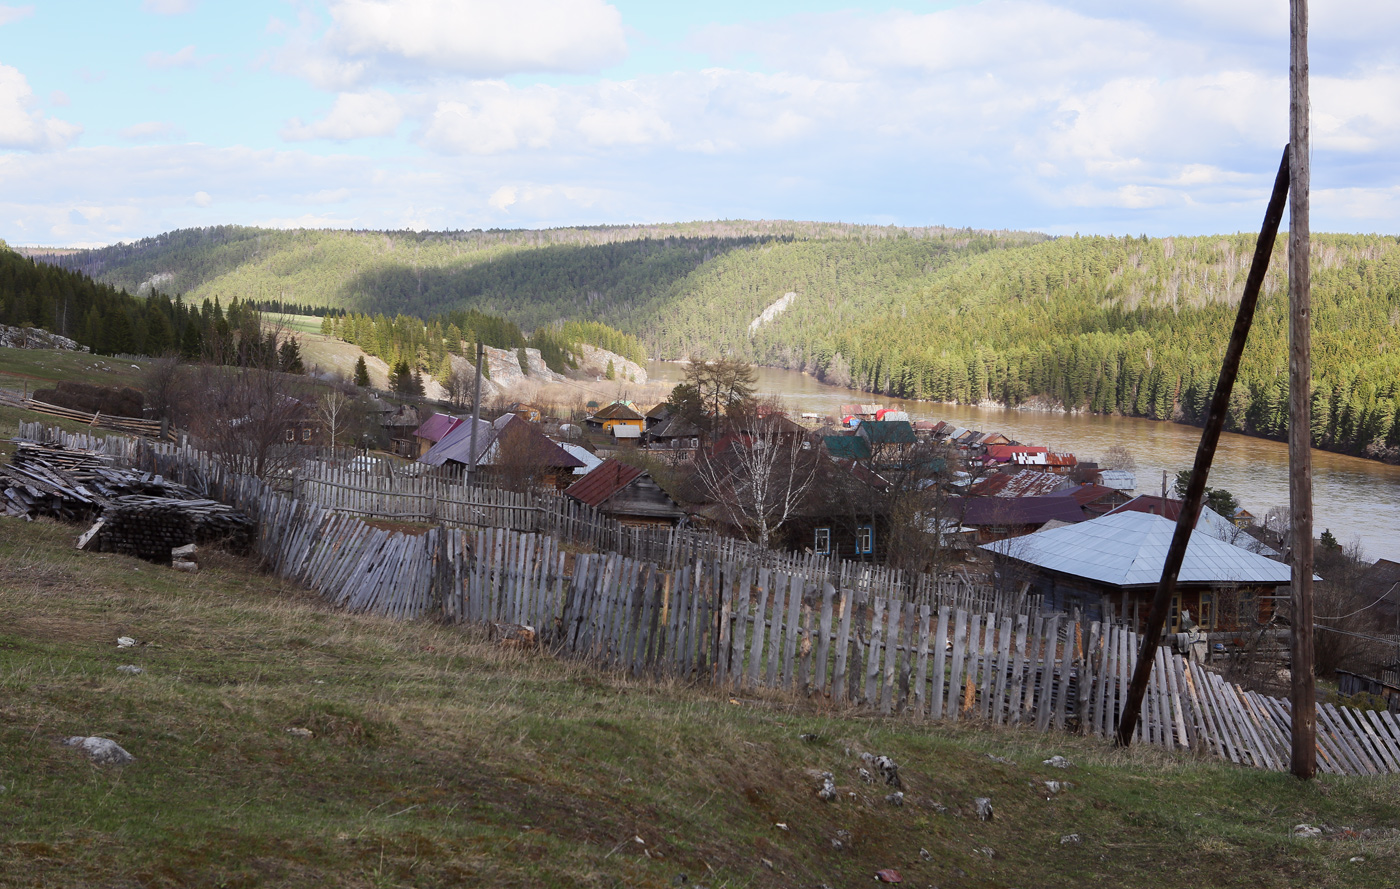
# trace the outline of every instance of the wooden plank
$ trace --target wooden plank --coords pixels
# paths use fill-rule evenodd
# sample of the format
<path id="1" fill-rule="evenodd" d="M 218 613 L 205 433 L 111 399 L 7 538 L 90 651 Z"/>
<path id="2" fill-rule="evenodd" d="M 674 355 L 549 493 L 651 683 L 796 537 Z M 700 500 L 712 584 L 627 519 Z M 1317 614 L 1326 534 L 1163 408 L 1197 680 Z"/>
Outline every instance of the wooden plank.
<path id="1" fill-rule="evenodd" d="M 847 701 L 847 685 L 849 645 L 853 614 L 853 596 L 850 590 L 844 586 L 840 589 L 839 610 L 839 625 L 836 641 L 836 648 L 832 688 L 833 699 L 839 704 Z"/>
<path id="2" fill-rule="evenodd" d="M 815 688 L 818 693 L 827 694 L 831 637 L 833 625 L 833 608 L 836 592 L 833 584 L 823 581 L 822 586 L 822 602 L 819 626 L 819 635 L 816 649 L 815 664 Z M 756 626 L 756 642 L 761 636 L 762 623 Z"/>
<path id="3" fill-rule="evenodd" d="M 1045 628 L 1041 657 L 1040 684 L 1040 691 L 1037 702 L 1036 729 L 1043 732 L 1048 731 L 1054 711 L 1054 703 L 1056 692 L 1056 666 L 1057 662 L 1060 615 L 1056 614 L 1050 618 Z"/>
<path id="4" fill-rule="evenodd" d="M 736 689 L 744 685 L 746 654 L 751 658 L 752 637 L 761 634 L 761 626 L 754 623 L 750 599 L 754 581 L 754 568 L 745 566 L 739 576 L 737 604 L 735 608 L 735 617 L 731 633 L 733 641 L 731 663 L 732 684 Z"/>
<path id="5" fill-rule="evenodd" d="M 1384 764 L 1384 757 L 1375 739 L 1350 708 L 1327 705 L 1332 708 L 1338 723 L 1348 734 L 1355 748 L 1364 758 L 1372 773 L 1376 774 L 1386 771 Z"/>
<path id="6" fill-rule="evenodd" d="M 814 610 L 808 598 L 816 591 L 807 585 L 805 579 L 802 579 L 801 608 L 801 639 L 799 645 L 799 663 L 797 691 L 805 695 L 811 692 L 813 658 L 812 625 L 814 617 Z"/>
<path id="7" fill-rule="evenodd" d="M 1007 615 L 1002 621 L 998 644 L 996 674 L 994 684 L 991 712 L 992 722 L 999 725 L 1006 723 L 1006 698 L 1008 683 L 1008 672 L 1011 668 L 1011 644 L 1014 627 L 1011 615 Z"/>
<path id="8" fill-rule="evenodd" d="M 1039 705 L 1037 701 L 1038 688 L 1042 680 L 1044 652 L 1045 617 L 1037 613 L 1032 620 L 1028 638 L 1027 663 L 1027 674 L 1024 681 L 1023 698 L 1020 705 L 1024 720 L 1033 724 L 1038 722 Z"/>
<path id="9" fill-rule="evenodd" d="M 887 600 L 883 597 L 876 596 L 873 601 L 873 611 L 869 647 L 864 668 L 864 688 L 862 700 L 867 706 L 879 706 L 879 686 L 877 679 L 880 671 L 881 655 L 883 649 L 886 622 L 885 615 Z"/>
<path id="10" fill-rule="evenodd" d="M 902 604 L 898 599 L 888 598 L 886 608 L 886 624 L 883 636 L 884 642 L 883 665 L 879 682 L 880 705 L 883 715 L 889 715 L 894 710 L 896 693 L 895 686 L 896 660 L 899 645 Z"/>
<path id="11" fill-rule="evenodd" d="M 1208 721 L 1208 734 L 1217 744 L 1217 754 L 1222 758 L 1227 758 L 1238 764 L 1242 761 L 1241 751 L 1234 744 L 1234 736 L 1229 723 L 1218 704 L 1209 671 L 1200 665 L 1192 664 L 1190 670 L 1194 685 L 1200 695 Z"/>
<path id="12" fill-rule="evenodd" d="M 795 690 L 796 680 L 795 660 L 799 631 L 799 621 L 803 588 L 803 577 L 795 574 L 790 577 L 789 583 L 788 610 L 785 625 L 785 638 L 783 659 L 784 675 L 783 686 L 789 690 Z"/>
<path id="13" fill-rule="evenodd" d="M 778 572 L 772 576 L 773 591 L 770 610 L 767 646 L 767 657 L 765 675 L 765 685 L 770 688 L 777 688 L 780 680 L 782 627 L 790 585 L 789 576 Z"/>
<path id="14" fill-rule="evenodd" d="M 960 718 L 962 685 L 968 638 L 968 614 L 962 608 L 956 610 L 953 640 L 953 655 L 946 701 L 946 718 L 955 723 Z"/>
<path id="15" fill-rule="evenodd" d="M 1015 622 L 1014 656 L 1011 666 L 1012 671 L 1007 704 L 1007 718 L 1010 724 L 1015 725 L 1019 724 L 1022 716 L 1022 704 L 1027 662 L 1026 653 L 1029 619 L 1027 614 L 1017 614 Z"/>
<path id="16" fill-rule="evenodd" d="M 760 684 L 760 674 L 763 664 L 768 626 L 768 616 L 772 582 L 769 568 L 761 567 L 757 573 L 758 598 L 753 621 L 752 640 L 749 647 L 749 661 L 747 667 L 747 685 L 757 688 Z M 771 648 L 768 654 L 771 658 Z"/>
<path id="17" fill-rule="evenodd" d="M 947 645 L 949 624 L 951 616 L 951 607 L 942 604 L 938 610 L 938 619 L 932 642 L 934 650 L 934 660 L 932 672 L 932 686 L 930 692 L 930 707 L 929 714 L 931 719 L 941 719 L 944 713 Z"/>
<path id="18" fill-rule="evenodd" d="M 1359 748 L 1354 737 L 1354 732 L 1347 731 L 1333 705 L 1324 704 L 1317 707 L 1319 726 L 1325 725 L 1327 730 L 1336 742 L 1349 768 L 1349 773 L 1359 775 L 1376 774 L 1376 770 Z"/>
<path id="19" fill-rule="evenodd" d="M 1371 722 L 1371 729 L 1378 741 L 1385 749 L 1387 766 L 1392 773 L 1400 773 L 1400 737 L 1390 732 L 1381 714 L 1373 710 L 1365 711 L 1365 717 Z"/>
<path id="20" fill-rule="evenodd" d="M 914 686 L 915 690 L 912 702 L 913 713 L 918 718 L 923 718 L 928 712 L 928 658 L 932 612 L 929 604 L 925 601 L 919 608 L 916 638 L 917 649 Z"/>

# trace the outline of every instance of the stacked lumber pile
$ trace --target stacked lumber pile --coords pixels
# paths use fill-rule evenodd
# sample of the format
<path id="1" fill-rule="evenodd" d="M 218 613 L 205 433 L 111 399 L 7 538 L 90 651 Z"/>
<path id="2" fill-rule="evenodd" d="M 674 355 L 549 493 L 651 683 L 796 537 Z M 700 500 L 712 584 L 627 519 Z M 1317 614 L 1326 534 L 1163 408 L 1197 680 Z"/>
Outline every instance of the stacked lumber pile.
<path id="1" fill-rule="evenodd" d="M 187 500 L 198 497 L 190 489 L 156 475 L 112 467 L 110 458 L 100 453 L 65 449 L 21 440 L 9 466 L 0 465 L 0 514 L 34 517 L 42 515 L 65 521 L 86 521 L 102 513 L 106 506 L 116 498 L 134 495 L 158 496 Z"/>
<path id="2" fill-rule="evenodd" d="M 186 548 L 193 544 L 217 544 L 236 552 L 249 552 L 254 537 L 254 524 L 246 515 L 230 506 L 210 500 L 185 500 L 163 497 L 128 496 L 115 499 L 104 511 L 101 518 L 78 543 L 81 548 L 104 552 L 116 552 L 167 564 L 172 561 L 172 550 Z"/>
<path id="3" fill-rule="evenodd" d="M 0 465 L 0 514 L 30 518 L 45 516 L 68 522 L 97 522 L 79 539 L 79 548 L 133 555 L 156 562 L 170 564 L 172 549 L 198 544 L 218 544 L 236 552 L 248 552 L 255 536 L 255 524 L 247 515 L 228 505 L 201 498 L 191 489 L 152 473 L 114 467 L 107 455 L 20 441 L 10 465 Z"/>

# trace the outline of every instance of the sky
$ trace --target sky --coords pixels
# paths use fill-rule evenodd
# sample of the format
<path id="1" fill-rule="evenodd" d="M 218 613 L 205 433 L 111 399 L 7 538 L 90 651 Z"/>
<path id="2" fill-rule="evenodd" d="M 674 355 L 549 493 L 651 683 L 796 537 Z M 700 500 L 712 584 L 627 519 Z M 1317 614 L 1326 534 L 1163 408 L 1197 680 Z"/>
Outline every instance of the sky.
<path id="1" fill-rule="evenodd" d="M 1135 235 L 1209 234 L 1257 229 L 1288 130 L 1288 0 L 999 0 L 934 2 L 545 0 L 50 0 L 0 3 L 0 238 L 13 245 L 96 246 L 206 225 L 437 230 L 738 219 L 791 219 Z M 1400 3 L 1394 0 L 1331 0 L 1311 3 L 1312 230 L 1400 234 Z"/>

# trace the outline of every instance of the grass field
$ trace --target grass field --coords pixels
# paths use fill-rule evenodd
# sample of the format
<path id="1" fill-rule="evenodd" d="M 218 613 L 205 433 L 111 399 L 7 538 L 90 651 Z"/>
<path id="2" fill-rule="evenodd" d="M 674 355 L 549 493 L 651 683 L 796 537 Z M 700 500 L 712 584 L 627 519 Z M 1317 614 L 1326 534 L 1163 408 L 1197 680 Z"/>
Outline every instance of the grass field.
<path id="1" fill-rule="evenodd" d="M 1128 754 L 1085 739 L 1005 730 L 920 725 L 824 712 L 819 706 L 678 684 L 633 681 L 537 653 L 500 650 L 473 630 L 339 614 L 230 555 L 206 555 L 202 572 L 192 576 L 120 556 L 74 551 L 75 527 L 0 520 L 0 886 L 842 886 L 869 885 L 877 868 L 896 868 L 912 886 L 1393 886 L 1400 867 L 1400 781 L 1322 778 L 1315 783 L 1140 749 Z M 907 797 L 899 809 L 857 777 L 861 750 L 891 755 L 900 765 Z M 97 767 L 57 741 L 72 734 L 112 737 L 137 758 L 126 767 Z M 841 797 L 827 804 L 815 798 L 820 771 L 833 772 Z M 1293 839 L 1289 829 L 1301 822 L 1329 825 L 1321 839 Z M 972 801 L 990 796 L 996 818 L 979 822 Z M 1041 764 L 1055 753 L 1074 761 L 1067 771 Z M 1070 782 L 1058 795 L 1047 792 L 1046 779 Z M 123 663 L 142 667 L 139 676 L 117 672 Z M 141 644 L 119 650 L 122 634 Z"/>
<path id="2" fill-rule="evenodd" d="M 28 390 L 49 386 L 58 381 L 65 380 L 111 386 L 134 386 L 139 388 L 144 360 L 132 361 L 71 351 L 0 348 L 0 388 L 20 390 L 27 386 Z"/>

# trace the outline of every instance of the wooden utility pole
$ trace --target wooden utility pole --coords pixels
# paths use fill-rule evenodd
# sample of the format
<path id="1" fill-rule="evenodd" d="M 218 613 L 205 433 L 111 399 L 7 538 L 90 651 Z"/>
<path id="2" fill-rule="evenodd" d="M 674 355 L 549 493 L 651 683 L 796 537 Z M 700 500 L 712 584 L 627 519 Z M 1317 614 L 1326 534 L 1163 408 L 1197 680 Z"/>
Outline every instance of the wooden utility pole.
<path id="1" fill-rule="evenodd" d="M 1289 224 L 1290 378 L 1289 445 L 1290 467 L 1290 508 L 1292 528 L 1291 575 L 1292 622 L 1291 701 L 1292 716 L 1291 771 L 1299 779 L 1311 779 L 1316 773 L 1316 730 L 1313 621 L 1313 533 L 1311 460 L 1310 257 L 1309 197 L 1310 181 L 1310 111 L 1307 46 L 1308 0 L 1291 0 L 1290 107 L 1290 220 Z"/>
<path id="2" fill-rule="evenodd" d="M 476 351 L 476 369 L 471 420 L 472 426 L 469 432 L 469 461 L 467 467 L 467 479 L 469 483 L 473 481 L 477 467 L 477 429 L 479 418 L 480 396 L 484 354 L 484 344 L 478 340 Z"/>
<path id="3" fill-rule="evenodd" d="M 1138 658 L 1120 717 L 1116 738 L 1119 746 L 1129 746 L 1134 734 L 1167 615 L 1190 538 L 1199 516 L 1209 473 L 1228 409 L 1230 397 L 1284 211 L 1289 185 L 1289 150 L 1285 148 L 1276 177 L 1221 369 L 1172 538 L 1143 632 Z M 1165 502 L 1165 470 L 1162 496 Z"/>

